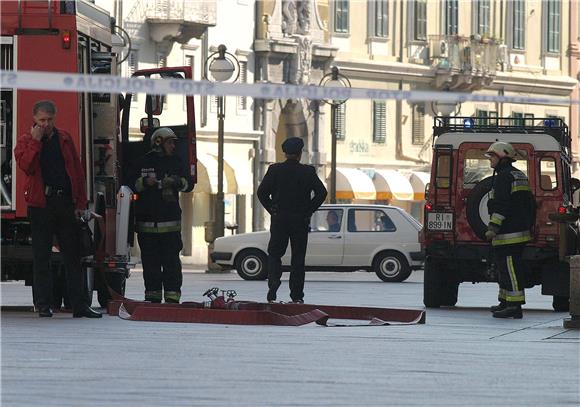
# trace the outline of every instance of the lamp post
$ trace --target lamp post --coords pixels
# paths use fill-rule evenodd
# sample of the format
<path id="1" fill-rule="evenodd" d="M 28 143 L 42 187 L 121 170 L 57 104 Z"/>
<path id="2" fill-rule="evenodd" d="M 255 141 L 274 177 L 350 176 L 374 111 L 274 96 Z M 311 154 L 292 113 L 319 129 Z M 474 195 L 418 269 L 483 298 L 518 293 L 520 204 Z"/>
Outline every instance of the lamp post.
<path id="1" fill-rule="evenodd" d="M 224 236 L 224 131 L 225 107 L 225 100 L 224 96 L 217 96 L 217 103 L 218 135 L 218 190 L 216 195 L 215 210 L 215 215 L 214 238 Z M 237 81 L 240 71 L 239 63 L 236 57 L 227 51 L 226 45 L 220 44 L 217 51 L 208 56 L 205 62 L 205 66 L 204 75 L 205 79 L 214 82 L 233 82 Z"/>
<path id="2" fill-rule="evenodd" d="M 337 145 L 337 114 L 339 106 L 345 103 L 347 99 L 334 99 L 323 99 L 322 101 L 330 105 L 331 107 L 331 159 L 330 190 L 330 203 L 335 204 L 336 202 L 336 183 Z M 323 76 L 318 86 L 324 86 L 330 88 L 350 88 L 351 84 L 348 78 L 339 72 L 338 66 L 333 66 L 330 73 Z"/>

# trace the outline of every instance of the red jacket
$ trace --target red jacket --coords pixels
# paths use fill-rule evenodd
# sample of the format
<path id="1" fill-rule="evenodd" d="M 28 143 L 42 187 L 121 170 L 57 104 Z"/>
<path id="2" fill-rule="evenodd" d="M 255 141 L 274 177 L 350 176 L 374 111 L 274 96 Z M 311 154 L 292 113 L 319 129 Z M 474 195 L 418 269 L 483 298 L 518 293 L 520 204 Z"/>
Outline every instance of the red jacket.
<path id="1" fill-rule="evenodd" d="M 46 200 L 44 191 L 45 187 L 41 171 L 40 158 L 40 154 L 42 147 L 42 142 L 34 139 L 30 133 L 26 133 L 20 137 L 14 150 L 15 158 L 19 167 L 27 176 L 25 188 L 25 199 L 29 207 L 45 207 Z M 87 199 L 84 170 L 71 137 L 66 131 L 54 129 L 58 132 L 60 145 L 65 164 L 65 168 L 71 182 L 72 192 L 72 198 L 76 209 L 82 210 L 86 209 L 88 201 Z"/>

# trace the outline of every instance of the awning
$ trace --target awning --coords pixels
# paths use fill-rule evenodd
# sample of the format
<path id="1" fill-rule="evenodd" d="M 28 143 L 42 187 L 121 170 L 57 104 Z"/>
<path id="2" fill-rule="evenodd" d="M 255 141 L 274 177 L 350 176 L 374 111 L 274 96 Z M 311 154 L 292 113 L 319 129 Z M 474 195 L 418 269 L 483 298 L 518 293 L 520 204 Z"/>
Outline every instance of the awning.
<path id="1" fill-rule="evenodd" d="M 430 174 L 426 172 L 416 171 L 411 173 L 409 180 L 413 188 L 414 194 L 413 200 L 418 201 L 425 200 L 425 190 L 426 186 L 430 181 Z"/>
<path id="2" fill-rule="evenodd" d="M 229 157 L 224 158 L 224 194 L 253 194 L 253 186 L 252 171 L 244 166 L 243 163 Z M 193 192 L 200 192 L 216 194 L 218 190 L 218 158 L 210 154 L 198 153 L 198 181 Z"/>
<path id="3" fill-rule="evenodd" d="M 352 168 L 337 168 L 336 181 L 336 199 L 351 199 L 374 200 L 376 199 L 376 192 L 372 181 L 368 175 L 362 171 Z M 328 178 L 327 181 L 330 185 Z"/>
<path id="4" fill-rule="evenodd" d="M 235 184 L 231 186 L 237 195 L 251 195 L 254 193 L 253 182 L 253 172 L 248 162 L 245 163 L 241 160 L 226 156 L 224 168 L 227 178 Z"/>
<path id="5" fill-rule="evenodd" d="M 396 170 L 380 169 L 376 169 L 373 179 L 374 185 L 377 192 L 377 200 L 413 200 L 414 192 L 408 178 Z"/>
<path id="6" fill-rule="evenodd" d="M 197 183 L 194 189 L 194 193 L 203 193 L 216 194 L 218 190 L 218 162 L 216 157 L 211 155 L 198 152 L 197 161 L 198 159 L 198 176 Z M 224 193 L 229 194 L 235 193 L 235 180 L 232 180 L 227 170 L 224 170 Z M 226 166 L 224 161 L 224 163 L 224 169 Z"/>

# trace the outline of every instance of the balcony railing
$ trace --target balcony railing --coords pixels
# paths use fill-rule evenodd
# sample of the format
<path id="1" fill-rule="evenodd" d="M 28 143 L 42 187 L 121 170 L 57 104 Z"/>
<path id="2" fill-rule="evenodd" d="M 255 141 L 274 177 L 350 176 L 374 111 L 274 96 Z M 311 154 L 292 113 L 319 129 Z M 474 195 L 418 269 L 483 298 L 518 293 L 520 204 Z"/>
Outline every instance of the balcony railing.
<path id="1" fill-rule="evenodd" d="M 491 82 L 495 76 L 498 62 L 498 48 L 500 44 L 498 40 L 477 36 L 466 37 L 455 35 L 436 35 L 429 37 L 430 49 L 430 57 L 437 70 L 437 76 L 444 76 L 443 80 L 437 78 L 441 86 L 462 87 L 467 84 L 473 84 L 472 89 L 480 88 Z"/>
<path id="2" fill-rule="evenodd" d="M 186 23 L 195 23 L 210 26 L 214 26 L 216 23 L 217 0 L 191 1 L 193 0 L 148 0 L 143 3 L 145 7 L 145 16 L 147 20 L 161 23 L 165 22 L 169 23 L 171 22 L 182 21 Z"/>

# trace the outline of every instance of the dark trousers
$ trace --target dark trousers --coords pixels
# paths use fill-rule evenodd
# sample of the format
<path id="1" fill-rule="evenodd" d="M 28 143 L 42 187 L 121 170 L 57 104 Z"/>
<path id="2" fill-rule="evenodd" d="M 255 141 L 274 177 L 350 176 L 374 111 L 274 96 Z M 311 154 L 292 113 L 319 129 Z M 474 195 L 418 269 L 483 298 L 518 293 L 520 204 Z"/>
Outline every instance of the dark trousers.
<path id="1" fill-rule="evenodd" d="M 140 232 L 138 235 L 138 240 L 141 252 L 141 258 L 143 269 L 143 275 L 145 287 L 145 291 L 180 291 L 182 284 L 182 266 L 180 261 L 179 254 L 182 249 L 182 241 L 180 232 L 159 233 L 146 233 Z"/>
<path id="2" fill-rule="evenodd" d="M 525 303 L 524 280 L 524 266 L 522 260 L 522 256 L 525 245 L 519 244 L 515 245 L 494 246 L 494 255 L 498 271 L 499 289 L 499 293 L 498 298 L 500 302 L 505 302 L 509 305 L 520 305 Z"/>
<path id="3" fill-rule="evenodd" d="M 282 274 L 281 261 L 281 257 L 285 254 L 289 240 L 291 245 L 291 270 L 289 283 L 290 289 L 290 296 L 293 301 L 303 300 L 304 294 L 305 264 L 305 258 L 307 247 L 308 237 L 309 219 L 304 216 L 290 215 L 276 215 L 271 217 L 270 238 L 268 249 L 268 284 L 269 290 L 267 298 L 270 302 L 276 299 L 276 293 L 281 283 L 280 279 Z"/>
<path id="4" fill-rule="evenodd" d="M 81 260 L 79 252 L 79 229 L 71 198 L 54 196 L 55 197 L 47 197 L 47 203 L 45 208 L 39 208 L 33 207 L 29 208 L 29 216 L 31 220 L 32 243 L 34 255 L 33 260 L 33 295 L 35 307 L 38 309 L 50 307 L 52 303 L 53 281 L 53 274 L 49 266 L 53 243 L 53 237 L 56 236 L 62 256 L 66 273 L 67 290 L 73 310 L 78 310 L 88 304 L 85 287 L 85 280 L 81 268 Z"/>

